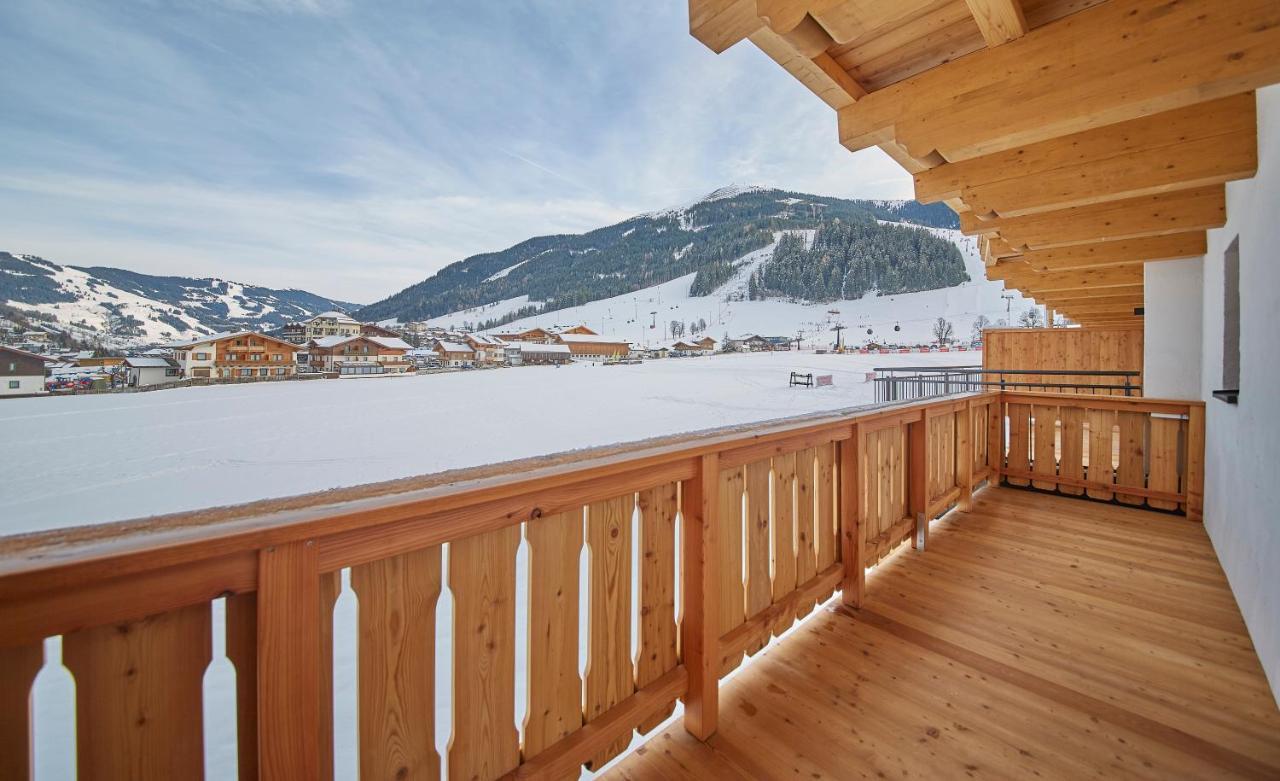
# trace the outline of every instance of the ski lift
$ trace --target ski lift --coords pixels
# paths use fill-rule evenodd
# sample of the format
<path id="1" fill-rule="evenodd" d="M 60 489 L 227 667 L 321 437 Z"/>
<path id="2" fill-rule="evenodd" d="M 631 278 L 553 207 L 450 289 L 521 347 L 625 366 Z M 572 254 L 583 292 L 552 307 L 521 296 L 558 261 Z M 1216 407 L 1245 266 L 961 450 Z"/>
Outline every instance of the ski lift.
<path id="1" fill-rule="evenodd" d="M 869 327 L 865 330 L 868 335 L 872 335 L 873 331 L 873 329 Z"/>
<path id="2" fill-rule="evenodd" d="M 901 324 L 895 323 L 894 328 L 894 332 L 898 332 L 901 330 L 900 325 Z"/>

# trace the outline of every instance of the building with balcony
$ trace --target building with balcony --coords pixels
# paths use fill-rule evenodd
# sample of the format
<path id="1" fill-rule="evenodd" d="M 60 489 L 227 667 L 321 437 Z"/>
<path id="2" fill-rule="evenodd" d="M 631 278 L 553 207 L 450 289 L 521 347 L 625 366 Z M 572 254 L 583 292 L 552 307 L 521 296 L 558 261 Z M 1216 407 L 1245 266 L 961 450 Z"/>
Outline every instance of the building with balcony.
<path id="1" fill-rule="evenodd" d="M 254 331 L 225 332 L 166 345 L 173 350 L 173 358 L 183 377 L 195 379 L 258 379 L 287 377 L 296 373 L 295 353 L 298 346 L 284 340 Z"/>

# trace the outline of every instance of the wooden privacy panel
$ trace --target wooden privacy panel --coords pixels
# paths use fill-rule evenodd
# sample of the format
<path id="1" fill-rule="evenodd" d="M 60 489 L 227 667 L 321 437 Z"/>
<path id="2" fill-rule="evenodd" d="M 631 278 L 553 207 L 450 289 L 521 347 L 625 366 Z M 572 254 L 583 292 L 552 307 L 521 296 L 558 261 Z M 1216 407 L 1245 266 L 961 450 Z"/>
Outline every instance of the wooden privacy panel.
<path id="1" fill-rule="evenodd" d="M 441 588 L 441 547 L 435 546 L 352 567 L 351 584 L 358 598 L 358 624 L 359 628 L 358 673 L 359 763 L 361 778 L 439 778 L 440 762 L 435 745 L 435 660 L 436 606 Z"/>
<path id="2" fill-rule="evenodd" d="M 1057 474 L 1057 451 L 1056 442 L 1058 410 L 1057 406 L 1036 405 L 1032 406 L 1032 470 L 1035 474 L 1049 476 L 1049 480 L 1033 480 L 1032 485 L 1038 489 L 1051 490 L 1057 485 L 1055 478 Z"/>
<path id="3" fill-rule="evenodd" d="M 449 777 L 457 781 L 496 778 L 514 769 L 519 761 L 518 734 L 514 724 L 514 663 L 515 561 L 521 527 L 514 525 L 450 543 L 448 581 L 454 598 L 453 733 L 449 749 Z"/>
<path id="4" fill-rule="evenodd" d="M 743 566 L 743 514 L 744 468 L 721 469 L 718 488 L 717 537 L 720 581 L 718 621 L 719 632 L 722 636 L 744 623 L 745 613 Z M 730 668 L 736 667 L 741 657 L 731 661 Z"/>
<path id="5" fill-rule="evenodd" d="M 588 723 L 634 693 L 634 678 L 631 654 L 631 533 L 634 507 L 634 494 L 628 495 L 590 504 L 587 511 L 587 541 L 590 551 L 590 604 L 588 658 L 585 683 L 585 713 Z M 629 732 L 611 743 L 588 762 L 588 767 L 598 768 L 624 750 L 631 740 Z"/>
<path id="6" fill-rule="evenodd" d="M 745 554 L 746 558 L 745 609 L 746 618 L 752 618 L 770 606 L 772 599 L 772 586 L 770 578 L 770 458 L 748 464 L 745 469 Z M 764 646 L 763 638 L 747 647 L 747 654 L 754 653 Z"/>
<path id="7" fill-rule="evenodd" d="M 927 502 L 931 503 L 941 499 L 952 491 L 956 484 L 956 439 L 955 416 L 949 413 L 942 415 L 932 415 L 926 421 Z"/>
<path id="8" fill-rule="evenodd" d="M 1145 477 L 1146 423 L 1148 417 L 1146 413 L 1121 411 L 1117 413 L 1118 431 L 1118 454 L 1116 476 L 1117 487 L 1125 486 L 1145 488 Z M 1117 490 L 1116 499 L 1121 503 L 1140 506 L 1146 500 L 1143 496 L 1124 493 Z"/>
<path id="9" fill-rule="evenodd" d="M 824 572 L 838 560 L 840 555 L 838 520 L 836 513 L 836 443 L 830 442 L 816 448 L 817 474 L 817 528 L 815 539 L 817 546 L 817 573 Z"/>
<path id="10" fill-rule="evenodd" d="M 1143 371 L 1143 328 L 1087 328 L 989 329 L 984 332 L 983 368 L 990 370 L 1024 370 Z M 1009 377 L 1010 381 L 1029 382 L 1100 384 L 1123 384 L 1123 377 L 1100 378 L 1083 375 L 1033 375 Z M 1139 386 L 1143 383 L 1140 373 L 1132 382 Z M 1069 388 L 1062 388 L 1061 392 L 1076 392 Z M 1123 395 L 1123 391 L 1113 391 L 1111 395 Z"/>
<path id="11" fill-rule="evenodd" d="M 44 662 L 43 642 L 0 649 L 0 779 L 26 779 L 33 775 L 32 765 L 31 690 L 34 679 Z"/>
<path id="12" fill-rule="evenodd" d="M 1113 483 L 1113 439 L 1116 414 L 1113 410 L 1094 410 L 1087 410 L 1086 419 L 1088 426 L 1087 479 L 1091 482 L 1099 482 L 1109 484 Z M 1091 487 L 1086 491 L 1089 498 L 1109 500 L 1114 496 L 1110 490 Z"/>
<path id="13" fill-rule="evenodd" d="M 1030 467 L 1029 457 L 1030 449 L 1031 424 L 1030 420 L 1031 406 L 1027 404 L 1017 404 L 1011 403 L 1007 405 L 1008 435 L 1007 469 L 1011 472 L 1028 472 Z M 1027 486 L 1030 480 L 1021 477 L 1008 477 L 1008 483 L 1017 486 Z"/>
<path id="14" fill-rule="evenodd" d="M 905 427 L 896 425 L 862 433 L 863 441 L 859 451 L 860 513 L 863 529 L 864 566 L 872 566 L 901 543 L 911 537 L 915 521 L 907 516 L 907 501 L 904 458 L 906 445 Z"/>
<path id="15" fill-rule="evenodd" d="M 795 456 L 796 480 L 796 508 L 797 585 L 806 583 L 815 576 L 817 564 L 815 539 L 817 523 L 816 451 L 812 448 L 797 451 Z M 809 606 L 797 605 L 797 614 L 802 615 L 807 612 Z"/>
<path id="16" fill-rule="evenodd" d="M 772 587 L 772 599 L 776 603 L 805 581 L 797 578 L 798 564 L 796 517 L 795 506 L 796 454 L 792 453 L 772 458 L 772 477 L 774 572 Z M 794 609 L 779 616 L 777 625 L 787 627 L 794 621 L 795 613 Z"/>
<path id="17" fill-rule="evenodd" d="M 972 465 L 975 473 L 985 469 L 988 465 L 988 433 L 989 417 L 992 413 L 990 404 L 973 405 L 970 411 L 971 418 L 970 427 L 970 440 L 972 451 Z"/>
<path id="18" fill-rule="evenodd" d="M 1149 421 L 1148 476 L 1148 487 L 1153 490 L 1175 493 L 1182 493 L 1182 488 L 1180 478 L 1181 444 L 1185 439 L 1186 420 L 1152 416 Z M 1185 503 L 1181 504 L 1166 500 L 1150 499 L 1149 504 L 1154 508 L 1166 510 L 1185 509 Z"/>
<path id="19" fill-rule="evenodd" d="M 640 595 L 639 640 L 635 676 L 636 689 L 643 688 L 674 668 L 678 662 L 675 610 L 675 551 L 677 546 L 675 523 L 678 507 L 678 484 L 673 483 L 639 492 L 638 503 L 640 513 Z M 641 723 L 638 728 L 641 733 L 650 731 L 668 717 L 674 709 L 674 700 L 668 707 Z"/>
<path id="20" fill-rule="evenodd" d="M 580 558 L 584 540 L 582 509 L 530 520 L 525 531 L 529 546 L 529 587 L 528 704 L 524 735 L 524 759 L 531 759 L 582 726 L 582 703 L 582 686 L 578 663 L 579 650 Z"/>
<path id="21" fill-rule="evenodd" d="M 75 677 L 78 778 L 87 781 L 94 779 L 198 779 L 204 777 L 202 679 L 211 657 L 210 604 L 202 603 L 124 624 L 99 626 L 65 635 L 63 643 L 64 663 Z"/>

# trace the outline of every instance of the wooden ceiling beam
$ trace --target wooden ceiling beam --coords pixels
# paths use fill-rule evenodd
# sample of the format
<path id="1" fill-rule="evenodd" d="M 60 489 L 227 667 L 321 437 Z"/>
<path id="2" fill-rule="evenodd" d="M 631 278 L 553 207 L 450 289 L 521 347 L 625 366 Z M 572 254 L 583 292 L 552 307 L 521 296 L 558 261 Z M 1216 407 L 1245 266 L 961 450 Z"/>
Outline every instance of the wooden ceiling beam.
<path id="1" fill-rule="evenodd" d="M 736 43 L 746 38 L 765 25 L 757 14 L 756 0 L 689 0 L 690 34 L 718 55 Z"/>
<path id="2" fill-rule="evenodd" d="M 1204 255 L 1207 250 L 1207 239 L 1204 230 L 1160 236 L 1099 242 L 1051 249 L 1025 251 L 1016 257 L 1036 271 L 1043 272 L 1087 269 L 1135 263 L 1163 261 Z"/>
<path id="3" fill-rule="evenodd" d="M 915 174 L 916 200 L 927 203 L 957 197 L 977 216 L 1020 216 L 1213 184 L 1251 177 L 1257 169 L 1256 99 L 1253 92 L 1247 92 L 1225 98 L 929 169 Z"/>
<path id="4" fill-rule="evenodd" d="M 987 270 L 988 278 L 1002 280 L 1009 284 L 1042 292 L 1067 289 L 1094 289 L 1143 284 L 1143 270 L 1141 266 L 1122 266 L 1091 270 L 1042 273 L 1033 271 L 1023 263 L 1001 263 Z"/>
<path id="5" fill-rule="evenodd" d="M 1021 37 L 1029 31 L 1019 0 L 966 0 L 966 3 L 988 46 L 995 47 Z"/>
<path id="6" fill-rule="evenodd" d="M 1219 227 L 1225 223 L 1225 187 L 1219 184 L 1200 188 L 1078 207 L 1029 216 L 981 220 L 968 213 L 959 213 L 961 230 L 968 235 L 997 233 L 1013 247 L 1026 250 L 1055 248 L 1101 241 L 1126 239 L 1173 234 Z"/>
<path id="7" fill-rule="evenodd" d="M 918 160 L 938 154 L 952 163 L 1238 93 L 1280 81 L 1280 4 L 1270 0 L 1109 0 L 1044 26 L 1006 44 L 971 53 L 884 88 L 839 111 L 840 140 L 853 151 L 889 141 L 903 145 Z"/>
<path id="8" fill-rule="evenodd" d="M 1096 293 L 1091 293 L 1078 297 L 1072 297 L 1072 294 L 1065 294 L 1047 293 L 1035 300 L 1039 303 L 1063 309 L 1070 308 L 1074 305 L 1095 305 L 1142 306 L 1144 302 L 1144 294 L 1132 294 L 1109 296 L 1100 294 L 1105 291 L 1100 291 Z"/>

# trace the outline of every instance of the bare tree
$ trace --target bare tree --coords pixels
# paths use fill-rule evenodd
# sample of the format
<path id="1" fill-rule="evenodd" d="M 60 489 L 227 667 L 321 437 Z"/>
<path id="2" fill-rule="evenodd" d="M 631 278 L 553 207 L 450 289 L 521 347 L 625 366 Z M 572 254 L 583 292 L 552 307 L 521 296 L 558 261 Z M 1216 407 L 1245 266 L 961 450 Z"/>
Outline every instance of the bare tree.
<path id="1" fill-rule="evenodd" d="M 1019 317 L 1019 326 L 1026 328 L 1037 328 L 1042 326 L 1041 318 L 1039 309 L 1033 307 L 1023 312 Z"/>
<path id="2" fill-rule="evenodd" d="M 936 342 L 940 345 L 948 345 L 952 340 L 954 329 L 953 324 L 940 315 L 933 325 L 932 332 Z"/>
<path id="3" fill-rule="evenodd" d="M 981 314 L 973 321 L 972 334 L 974 341 L 983 339 L 983 331 L 988 328 L 992 327 L 990 319 L 986 316 Z"/>

